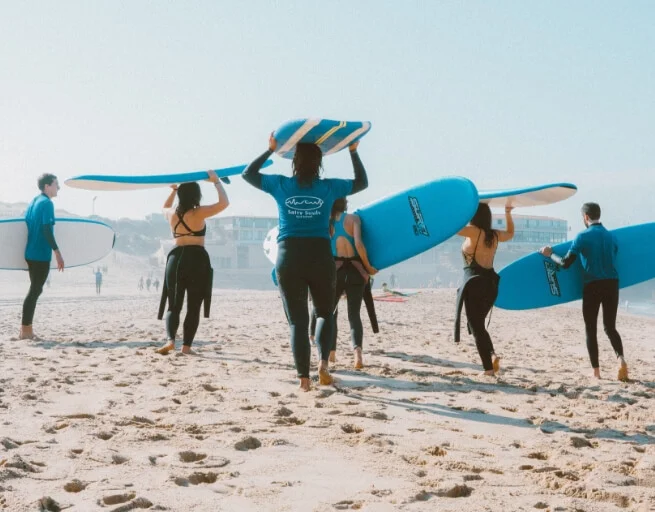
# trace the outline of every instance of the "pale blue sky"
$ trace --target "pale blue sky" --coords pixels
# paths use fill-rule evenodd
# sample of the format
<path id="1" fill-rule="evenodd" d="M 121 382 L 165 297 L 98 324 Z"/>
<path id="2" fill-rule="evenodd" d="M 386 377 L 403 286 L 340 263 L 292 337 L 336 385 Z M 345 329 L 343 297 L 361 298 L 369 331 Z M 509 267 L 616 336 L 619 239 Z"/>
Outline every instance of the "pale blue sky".
<path id="1" fill-rule="evenodd" d="M 373 128 L 359 148 L 369 174 L 370 188 L 350 201 L 353 207 L 418 183 L 454 173 L 471 178 L 481 190 L 569 180 L 579 186 L 578 194 L 562 204 L 516 212 L 562 216 L 579 228 L 579 205 L 588 200 L 600 201 L 608 227 L 655 220 L 652 198 L 655 176 L 655 2 L 397 1 L 108 1 L 0 2 L 0 202 L 27 201 L 36 194 L 35 176 L 48 170 L 62 179 L 80 174 L 125 174 L 170 173 L 247 163 L 266 149 L 268 133 L 289 118 L 310 117 L 372 121 Z M 96 214 L 140 218 L 159 209 L 168 192 L 162 190 L 97 194 Z M 276 215 L 274 201 L 237 178 L 227 190 L 232 204 L 225 214 Z M 63 187 L 56 205 L 81 215 L 90 215 L 93 193 Z M 352 174 L 347 153 L 325 159 L 326 176 L 348 177 Z M 289 173 L 289 162 L 276 157 L 270 172 Z M 215 194 L 206 186 L 208 200 Z"/>

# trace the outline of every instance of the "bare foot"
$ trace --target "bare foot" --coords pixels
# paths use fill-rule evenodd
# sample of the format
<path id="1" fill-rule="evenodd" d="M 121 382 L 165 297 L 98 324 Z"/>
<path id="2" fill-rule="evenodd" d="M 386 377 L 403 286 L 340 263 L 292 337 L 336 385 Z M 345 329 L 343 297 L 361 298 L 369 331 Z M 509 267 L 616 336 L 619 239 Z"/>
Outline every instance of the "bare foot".
<path id="1" fill-rule="evenodd" d="M 498 373 L 500 370 L 500 359 L 498 356 L 494 355 L 493 364 L 493 369 L 494 373 Z"/>
<path id="2" fill-rule="evenodd" d="M 328 361 L 320 361 L 319 366 L 319 385 L 329 385 L 333 384 L 333 377 L 330 375 L 328 367 Z"/>
<path id="3" fill-rule="evenodd" d="M 328 361 L 331 363 L 335 363 L 336 361 L 336 351 L 330 351 L 329 357 Z"/>
<path id="4" fill-rule="evenodd" d="M 628 368 L 626 362 L 622 358 L 621 362 L 620 367 L 618 371 L 618 377 L 617 377 L 619 381 L 626 382 L 629 380 L 628 373 Z"/>
<path id="5" fill-rule="evenodd" d="M 191 347 L 187 345 L 183 345 L 181 349 L 181 353 L 187 355 L 197 355 L 197 353 L 191 349 Z"/>
<path id="6" fill-rule="evenodd" d="M 364 367 L 362 355 L 362 349 L 361 347 L 357 347 L 354 351 L 354 368 L 357 369 L 361 369 Z"/>
<path id="7" fill-rule="evenodd" d="M 174 350 L 175 350 L 175 344 L 174 340 L 169 340 L 167 344 L 163 346 L 156 350 L 156 354 L 157 353 L 161 355 L 166 355 L 170 352 Z"/>
<path id="8" fill-rule="evenodd" d="M 594 368 L 593 370 L 593 374 L 594 378 L 599 379 L 601 379 L 600 370 L 599 368 Z"/>
<path id="9" fill-rule="evenodd" d="M 20 330 L 19 337 L 20 340 L 27 339 L 34 339 L 35 337 L 32 326 L 21 326 Z"/>
<path id="10" fill-rule="evenodd" d="M 487 376 L 495 376 L 494 370 L 486 370 L 485 372 L 484 370 L 484 375 Z"/>
<path id="11" fill-rule="evenodd" d="M 300 384 L 299 388 L 303 391 L 306 392 L 310 391 L 311 387 L 311 382 L 309 378 L 300 378 Z"/>

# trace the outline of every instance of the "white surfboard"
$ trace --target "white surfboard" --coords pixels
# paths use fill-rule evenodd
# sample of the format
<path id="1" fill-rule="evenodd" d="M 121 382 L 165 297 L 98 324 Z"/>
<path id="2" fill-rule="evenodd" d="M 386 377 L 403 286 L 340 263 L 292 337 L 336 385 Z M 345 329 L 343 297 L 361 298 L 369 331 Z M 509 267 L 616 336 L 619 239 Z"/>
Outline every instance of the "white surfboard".
<path id="1" fill-rule="evenodd" d="M 66 267 L 73 267 L 87 265 L 103 258 L 112 250 L 115 239 L 115 232 L 110 226 L 101 222 L 87 219 L 61 218 L 55 218 L 54 234 Z M 23 217 L 16 219 L 0 219 L 0 240 L 2 240 L 2 251 L 0 251 L 0 270 L 28 270 L 24 255 L 27 239 L 27 226 Z M 53 254 L 50 268 L 56 268 L 56 261 Z"/>
<path id="2" fill-rule="evenodd" d="M 493 208 L 503 208 L 507 206 L 518 207 L 526 207 L 546 205 L 565 200 L 574 195 L 577 191 L 577 187 L 569 183 L 555 183 L 529 187 L 495 190 L 479 191 L 479 201 L 488 204 Z"/>

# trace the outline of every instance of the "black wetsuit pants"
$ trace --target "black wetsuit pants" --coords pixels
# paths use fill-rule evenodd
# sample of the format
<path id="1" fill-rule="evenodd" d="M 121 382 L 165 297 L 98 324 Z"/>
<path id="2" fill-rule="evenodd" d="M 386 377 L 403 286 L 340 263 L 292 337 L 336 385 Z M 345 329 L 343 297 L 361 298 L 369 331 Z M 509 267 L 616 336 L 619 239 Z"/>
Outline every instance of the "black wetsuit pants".
<path id="1" fill-rule="evenodd" d="M 467 317 L 469 330 L 475 339 L 476 346 L 483 364 L 485 371 L 493 370 L 492 357 L 494 353 L 494 348 L 489 334 L 485 326 L 485 320 L 495 302 L 498 292 L 498 287 L 496 283 L 486 277 L 480 276 L 471 279 L 466 285 L 466 294 L 464 300 L 464 305 Z"/>
<path id="2" fill-rule="evenodd" d="M 276 272 L 283 305 L 291 331 L 291 346 L 298 376 L 302 378 L 309 378 L 311 353 L 309 342 L 309 325 L 308 294 L 311 294 L 317 318 L 316 325 L 316 341 L 322 360 L 327 361 L 330 353 L 333 308 L 335 289 L 336 271 L 329 240 L 321 238 L 288 238 L 279 242 Z"/>
<path id="3" fill-rule="evenodd" d="M 586 341 L 592 368 L 599 368 L 599 358 L 597 334 L 597 323 L 600 306 L 602 305 L 604 329 L 617 356 L 623 356 L 623 349 L 621 337 L 616 329 L 616 320 L 619 301 L 619 284 L 617 278 L 593 281 L 585 285 L 583 292 L 583 299 L 582 304 L 586 335 Z"/>
<path id="4" fill-rule="evenodd" d="M 26 260 L 27 262 L 30 281 L 30 287 L 23 304 L 22 317 L 22 326 L 31 326 L 32 324 L 37 301 L 43 290 L 43 287 L 47 280 L 50 269 L 50 261 L 42 261 Z"/>
<path id="5" fill-rule="evenodd" d="M 350 325 L 350 329 L 352 348 L 362 348 L 363 338 L 363 327 L 360 312 L 366 283 L 363 277 L 356 267 L 346 262 L 337 272 L 335 300 L 335 308 L 332 337 L 331 350 L 335 352 L 337 344 L 337 314 L 336 307 L 342 294 L 345 290 L 347 300 L 348 317 Z"/>
<path id="6" fill-rule="evenodd" d="M 183 327 L 183 345 L 191 346 L 199 325 L 202 302 L 207 288 L 207 281 L 210 277 L 210 263 L 208 255 L 203 246 L 178 246 L 170 252 L 167 262 L 165 274 L 168 296 L 168 309 L 165 316 L 165 322 L 168 340 L 174 340 L 180 323 L 180 316 L 184 301 L 185 293 L 187 298 L 187 309 Z"/>

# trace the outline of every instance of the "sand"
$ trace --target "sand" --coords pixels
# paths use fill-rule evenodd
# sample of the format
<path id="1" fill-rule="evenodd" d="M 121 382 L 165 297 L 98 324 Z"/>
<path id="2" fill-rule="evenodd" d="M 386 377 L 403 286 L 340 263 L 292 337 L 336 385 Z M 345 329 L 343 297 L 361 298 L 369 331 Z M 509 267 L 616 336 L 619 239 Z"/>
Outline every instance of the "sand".
<path id="1" fill-rule="evenodd" d="M 356 372 L 351 365 L 346 315 L 339 315 L 340 334 L 335 386 L 314 386 L 308 394 L 298 391 L 288 340 L 288 329 L 277 292 L 215 290 L 210 320 L 202 319 L 193 356 L 154 354 L 165 337 L 163 323 L 156 319 L 159 294 L 136 291 L 136 282 L 143 269 L 110 269 L 101 296 L 96 296 L 89 268 L 56 275 L 37 307 L 34 328 L 44 341 L 16 340 L 27 274 L 0 272 L 0 510 L 61 510 L 286 511 L 371 510 L 507 511 L 532 510 L 569 511 L 655 510 L 655 320 L 620 313 L 617 326 L 623 337 L 632 380 L 628 384 L 615 381 L 617 365 L 609 343 L 600 330 L 602 381 L 592 379 L 586 352 L 581 314 L 577 306 L 527 312 L 493 311 L 490 331 L 503 363 L 500 378 L 484 377 L 472 338 L 465 332 L 459 346 L 452 339 L 455 290 L 424 290 L 404 303 L 377 303 L 381 332 L 374 336 L 365 321 L 365 369 Z"/>

